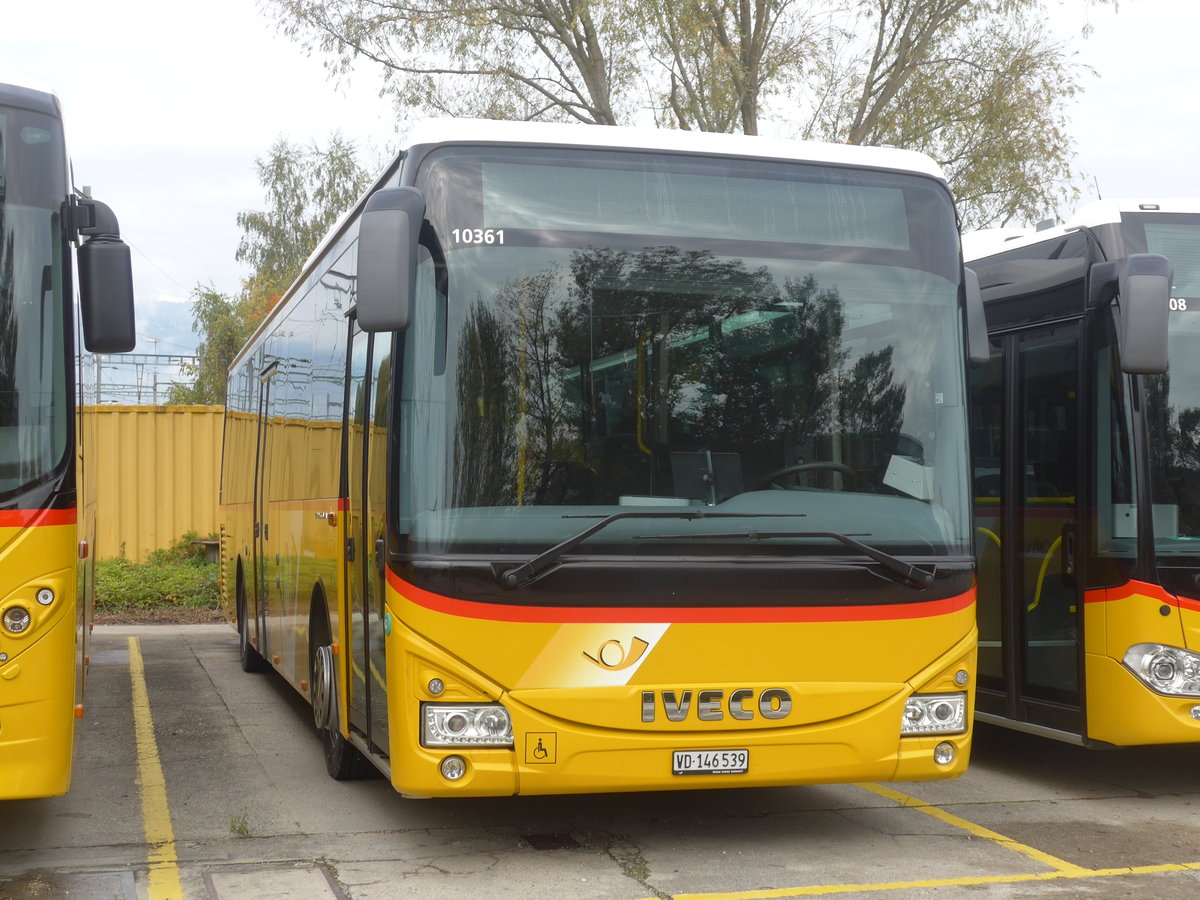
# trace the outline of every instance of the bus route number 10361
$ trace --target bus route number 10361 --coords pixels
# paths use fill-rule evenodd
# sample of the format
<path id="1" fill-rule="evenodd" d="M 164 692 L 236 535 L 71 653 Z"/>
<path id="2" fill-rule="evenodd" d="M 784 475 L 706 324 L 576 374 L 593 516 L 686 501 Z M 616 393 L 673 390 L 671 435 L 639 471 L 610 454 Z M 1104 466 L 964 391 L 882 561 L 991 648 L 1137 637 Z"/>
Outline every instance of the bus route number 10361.
<path id="1" fill-rule="evenodd" d="M 452 241 L 456 244 L 471 245 L 489 245 L 504 244 L 504 229 L 472 228 L 453 228 L 451 232 Z"/>

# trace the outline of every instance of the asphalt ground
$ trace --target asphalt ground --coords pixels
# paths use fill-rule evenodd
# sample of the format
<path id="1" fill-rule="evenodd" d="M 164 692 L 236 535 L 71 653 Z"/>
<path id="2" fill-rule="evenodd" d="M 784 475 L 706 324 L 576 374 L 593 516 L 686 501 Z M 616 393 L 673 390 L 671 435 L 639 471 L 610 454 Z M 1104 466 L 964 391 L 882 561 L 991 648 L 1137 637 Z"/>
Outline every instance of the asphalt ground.
<path id="1" fill-rule="evenodd" d="M 86 717 L 79 722 L 73 788 L 65 797 L 0 804 L 0 898 L 352 898 L 594 898 L 598 900 L 744 900 L 833 895 L 929 898 L 1121 897 L 1194 898 L 1200 893 L 1200 747 L 1094 751 L 984 726 L 977 728 L 973 763 L 965 777 L 952 782 L 471 800 L 415 800 L 399 797 L 383 779 L 338 783 L 328 778 L 307 707 L 279 677 L 241 673 L 235 632 L 225 625 L 99 626 L 94 633 Z"/>

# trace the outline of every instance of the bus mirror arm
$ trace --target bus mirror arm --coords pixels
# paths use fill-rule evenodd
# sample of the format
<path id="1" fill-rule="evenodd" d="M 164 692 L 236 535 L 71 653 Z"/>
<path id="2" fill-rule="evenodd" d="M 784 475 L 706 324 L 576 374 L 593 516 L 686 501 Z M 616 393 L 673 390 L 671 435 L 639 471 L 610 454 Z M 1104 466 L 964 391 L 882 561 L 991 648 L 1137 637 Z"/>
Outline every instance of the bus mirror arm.
<path id="1" fill-rule="evenodd" d="M 964 297 L 965 303 L 968 361 L 971 366 L 976 367 L 986 364 L 990 357 L 990 346 L 987 333 L 987 327 L 980 283 L 977 273 L 972 268 L 964 268 Z"/>
<path id="2" fill-rule="evenodd" d="M 121 239 L 117 217 L 106 204 L 84 196 L 69 203 L 68 210 L 72 230 L 86 239 L 78 248 L 79 290 L 81 320 L 85 346 L 92 353 L 126 352 L 134 349 L 136 341 L 133 286 L 130 247 Z"/>
<path id="3" fill-rule="evenodd" d="M 1123 259 L 1095 264 L 1089 273 L 1088 307 L 1105 306 L 1115 301 L 1118 312 L 1117 320 L 1118 346 L 1122 371 L 1132 374 L 1160 374 L 1167 371 L 1167 332 L 1173 267 L 1166 258 L 1157 254 L 1133 254 Z"/>
<path id="4" fill-rule="evenodd" d="M 425 201 L 420 191 L 413 187 L 382 188 L 368 199 L 360 220 L 356 285 L 356 307 L 358 324 L 365 332 L 382 332 L 406 329 L 411 320 L 415 291 L 418 243 L 425 212 Z"/>

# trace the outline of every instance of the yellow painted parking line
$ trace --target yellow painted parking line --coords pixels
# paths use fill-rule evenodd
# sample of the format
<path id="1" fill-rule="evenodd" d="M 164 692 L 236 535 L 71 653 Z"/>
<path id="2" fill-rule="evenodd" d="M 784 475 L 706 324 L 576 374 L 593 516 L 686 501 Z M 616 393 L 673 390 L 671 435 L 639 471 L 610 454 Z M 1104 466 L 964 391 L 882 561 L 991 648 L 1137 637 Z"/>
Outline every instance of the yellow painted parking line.
<path id="1" fill-rule="evenodd" d="M 181 900 L 182 894 L 174 837 L 164 775 L 156 742 L 139 640 L 131 635 L 128 639 L 134 721 L 144 834 L 148 846 L 148 900 Z"/>
<path id="2" fill-rule="evenodd" d="M 870 883 L 802 886 L 726 892 L 674 894 L 675 900 L 780 900 L 790 898 L 947 887 L 966 887 L 990 884 L 1013 884 L 1060 880 L 1073 880 L 1192 871 L 1200 871 L 1200 862 L 1092 869 L 1075 865 L 954 815 L 923 801 L 882 785 L 862 783 L 857 786 L 897 803 L 902 807 L 918 811 L 1050 867 L 1052 871 L 1047 872 Z"/>
<path id="3" fill-rule="evenodd" d="M 1093 870 L 1075 867 L 1076 871 L 1059 871 L 987 876 L 919 880 L 896 882 L 809 886 L 773 889 L 712 893 L 673 894 L 674 900 L 780 900 L 790 898 L 856 893 L 881 892 L 921 888 L 966 887 L 990 884 L 1013 884 L 1062 880 L 1072 880 L 1191 871 L 1200 871 L 1200 861 L 1189 863 L 1153 865 Z"/>
<path id="4" fill-rule="evenodd" d="M 945 811 L 926 802 L 881 785 L 863 783 L 858 786 L 873 793 L 896 802 L 903 807 L 913 809 L 968 832 L 975 836 L 991 841 L 1012 851 L 1026 856 L 1065 874 L 1075 874 L 1086 873 L 1091 870 L 1073 864 L 1016 841 Z"/>

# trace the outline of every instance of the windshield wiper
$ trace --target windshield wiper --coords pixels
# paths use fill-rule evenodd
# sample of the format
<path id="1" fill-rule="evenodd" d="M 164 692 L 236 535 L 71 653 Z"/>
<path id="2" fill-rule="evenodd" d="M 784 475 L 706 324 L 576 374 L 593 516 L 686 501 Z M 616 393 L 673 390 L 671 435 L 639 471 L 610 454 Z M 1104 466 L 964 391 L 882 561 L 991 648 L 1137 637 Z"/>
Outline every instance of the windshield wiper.
<path id="1" fill-rule="evenodd" d="M 897 557 L 857 540 L 857 536 L 871 536 L 867 534 L 852 535 L 835 532 L 752 532 L 688 535 L 683 534 L 644 536 L 648 538 L 665 539 L 738 539 L 761 540 L 777 538 L 829 538 L 854 549 L 878 563 L 890 573 L 905 581 L 914 587 L 925 588 L 932 583 L 934 574 L 909 564 Z"/>
<path id="2" fill-rule="evenodd" d="M 676 510 L 632 510 L 615 513 L 603 517 L 589 527 L 546 550 L 524 563 L 498 573 L 498 581 L 504 588 L 514 589 L 525 585 L 547 569 L 573 548 L 594 534 L 616 521 L 624 519 L 680 519 L 689 520 L 719 518 L 803 518 L 807 514 L 739 513 L 708 512 L 698 509 L 680 509 Z M 584 516 L 564 516 L 564 518 L 581 518 Z M 706 535 L 697 535 L 694 537 L 709 537 Z"/>

